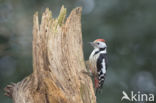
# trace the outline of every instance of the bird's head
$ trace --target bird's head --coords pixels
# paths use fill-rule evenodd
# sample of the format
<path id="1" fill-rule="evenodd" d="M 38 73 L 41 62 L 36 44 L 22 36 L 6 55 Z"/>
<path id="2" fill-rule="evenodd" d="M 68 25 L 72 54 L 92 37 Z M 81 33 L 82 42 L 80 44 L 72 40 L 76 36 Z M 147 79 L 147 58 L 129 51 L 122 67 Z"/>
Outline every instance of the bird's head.
<path id="1" fill-rule="evenodd" d="M 104 39 L 97 39 L 94 41 L 89 43 L 96 49 L 106 49 L 107 47 L 106 43 Z"/>

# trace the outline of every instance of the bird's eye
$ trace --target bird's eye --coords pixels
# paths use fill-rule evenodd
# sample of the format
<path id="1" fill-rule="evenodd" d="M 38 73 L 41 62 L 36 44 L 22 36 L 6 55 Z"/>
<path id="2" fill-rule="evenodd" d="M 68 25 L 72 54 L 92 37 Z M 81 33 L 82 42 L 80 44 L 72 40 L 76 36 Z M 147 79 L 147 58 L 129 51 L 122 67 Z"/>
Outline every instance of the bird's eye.
<path id="1" fill-rule="evenodd" d="M 97 43 L 98 46 L 100 43 Z"/>

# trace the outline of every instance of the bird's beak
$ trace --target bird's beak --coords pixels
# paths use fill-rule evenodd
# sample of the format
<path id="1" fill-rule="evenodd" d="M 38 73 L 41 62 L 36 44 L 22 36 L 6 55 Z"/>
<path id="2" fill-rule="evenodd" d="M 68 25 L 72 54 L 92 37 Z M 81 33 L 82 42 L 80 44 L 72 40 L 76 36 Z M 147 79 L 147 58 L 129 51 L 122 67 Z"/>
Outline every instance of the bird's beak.
<path id="1" fill-rule="evenodd" d="M 96 46 L 94 42 L 89 42 L 90 45 L 94 47 Z"/>

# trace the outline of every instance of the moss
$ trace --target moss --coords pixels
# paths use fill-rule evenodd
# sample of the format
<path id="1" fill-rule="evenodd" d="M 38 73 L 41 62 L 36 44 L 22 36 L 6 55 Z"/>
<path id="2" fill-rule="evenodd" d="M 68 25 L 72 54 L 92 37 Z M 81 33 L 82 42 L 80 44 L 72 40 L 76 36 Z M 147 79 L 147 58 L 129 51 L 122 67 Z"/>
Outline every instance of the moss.
<path id="1" fill-rule="evenodd" d="M 63 5 L 60 11 L 60 13 L 58 17 L 58 24 L 61 26 L 64 22 L 66 15 L 66 10 L 67 12 L 66 7 L 65 9 Z"/>
<path id="2" fill-rule="evenodd" d="M 63 5 L 60 11 L 60 15 L 59 13 L 58 19 L 57 17 L 53 22 L 53 28 L 54 26 L 53 31 L 56 32 L 57 32 L 57 28 L 58 24 L 60 26 L 62 26 L 63 22 L 64 23 L 66 15 L 67 9 L 66 11 L 66 7 L 65 9 Z"/>

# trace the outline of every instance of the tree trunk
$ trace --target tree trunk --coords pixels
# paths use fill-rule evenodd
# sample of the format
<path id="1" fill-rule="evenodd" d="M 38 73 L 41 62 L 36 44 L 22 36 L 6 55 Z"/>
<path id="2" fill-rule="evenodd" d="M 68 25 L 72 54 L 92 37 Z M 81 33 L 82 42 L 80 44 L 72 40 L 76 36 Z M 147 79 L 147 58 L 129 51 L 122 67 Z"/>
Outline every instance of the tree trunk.
<path id="1" fill-rule="evenodd" d="M 80 71 L 85 71 L 86 69 L 84 61 L 82 46 L 82 42 L 81 21 L 81 8 L 77 8 L 73 10 L 65 22 L 66 10 L 63 6 L 57 19 L 52 18 L 52 12 L 48 9 L 43 13 L 40 26 L 38 19 L 38 13 L 35 13 L 34 17 L 33 36 L 33 73 L 29 76 L 24 79 L 20 82 L 6 86 L 5 90 L 7 96 L 12 96 L 14 103 L 96 103 L 96 98 L 94 92 L 92 83 L 91 78 L 84 74 Z"/>

